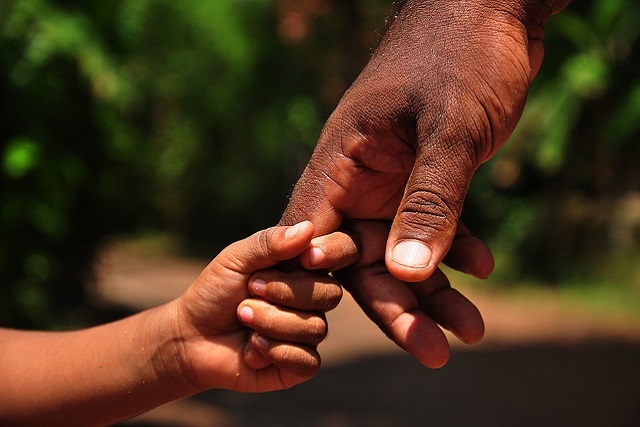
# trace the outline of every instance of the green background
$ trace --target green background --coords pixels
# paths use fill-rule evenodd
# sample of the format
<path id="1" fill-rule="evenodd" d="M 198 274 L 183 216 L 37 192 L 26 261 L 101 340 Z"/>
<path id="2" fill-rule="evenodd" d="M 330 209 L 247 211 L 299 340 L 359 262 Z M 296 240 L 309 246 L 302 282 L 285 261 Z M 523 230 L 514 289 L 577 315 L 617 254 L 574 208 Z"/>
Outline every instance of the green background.
<path id="1" fill-rule="evenodd" d="M 81 2 L 42 0 L 0 0 L 0 325 L 57 328 L 94 322 L 84 289 L 91 278 L 91 265 L 99 245 L 108 237 L 170 235 L 187 254 L 210 258 L 226 244 L 276 222 L 330 112 L 366 62 L 383 31 L 390 3 L 382 0 L 181 0 L 86 0 Z M 570 289 L 598 289 L 597 298 L 609 301 L 611 295 L 640 296 L 640 26 L 640 6 L 636 0 L 581 0 L 551 20 L 547 27 L 545 63 L 531 90 L 529 101 L 517 131 L 497 157 L 479 169 L 467 200 L 464 221 L 494 249 L 498 263 L 494 281 L 507 285 L 521 284 Z"/>

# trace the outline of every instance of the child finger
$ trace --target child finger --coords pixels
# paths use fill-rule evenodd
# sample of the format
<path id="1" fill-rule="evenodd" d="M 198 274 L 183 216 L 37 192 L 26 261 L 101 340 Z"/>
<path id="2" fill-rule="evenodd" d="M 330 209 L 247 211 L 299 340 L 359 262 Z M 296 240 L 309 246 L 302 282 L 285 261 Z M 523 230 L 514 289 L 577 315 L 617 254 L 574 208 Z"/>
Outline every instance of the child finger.
<path id="1" fill-rule="evenodd" d="M 336 307 L 339 303 L 343 294 L 342 288 L 335 279 L 326 274 L 319 272 L 315 273 L 304 270 L 298 270 L 287 273 L 277 270 L 264 270 L 255 274 L 249 281 L 249 291 L 252 295 L 289 308 L 301 310 L 326 312 Z"/>
<path id="2" fill-rule="evenodd" d="M 216 261 L 228 269 L 242 273 L 251 272 L 271 267 L 285 260 L 297 257 L 309 246 L 314 230 L 313 224 L 307 220 L 292 226 L 277 226 L 262 230 L 243 240 L 234 243 L 227 247 L 216 257 Z"/>
<path id="3" fill-rule="evenodd" d="M 317 237 L 312 240 L 308 249 L 301 254 L 299 258 L 303 267 L 310 270 L 327 270 L 332 271 L 341 269 L 350 265 L 357 261 L 359 254 L 359 250 L 355 240 L 349 233 L 343 231 L 339 231 L 326 235 Z"/>
<path id="4" fill-rule="evenodd" d="M 319 354 L 314 346 L 306 346 L 278 340 L 262 335 L 258 333 L 254 333 L 251 338 L 251 343 L 255 349 L 259 352 L 274 365 L 280 369 L 282 380 L 284 384 L 297 384 L 307 380 L 316 375 L 320 368 L 321 359 Z"/>
<path id="5" fill-rule="evenodd" d="M 245 351 L 243 355 L 243 359 L 247 366 L 254 370 L 258 370 L 263 369 L 272 364 L 272 362 L 267 358 L 259 351 L 257 350 L 251 342 L 248 342 L 246 346 Z"/>
<path id="6" fill-rule="evenodd" d="M 293 342 L 298 344 L 316 346 L 325 339 L 328 329 L 326 319 L 320 314 L 314 312 L 294 311 L 257 299 L 247 299 L 241 303 L 238 309 L 238 319 L 248 327 L 261 334 L 277 340 Z"/>

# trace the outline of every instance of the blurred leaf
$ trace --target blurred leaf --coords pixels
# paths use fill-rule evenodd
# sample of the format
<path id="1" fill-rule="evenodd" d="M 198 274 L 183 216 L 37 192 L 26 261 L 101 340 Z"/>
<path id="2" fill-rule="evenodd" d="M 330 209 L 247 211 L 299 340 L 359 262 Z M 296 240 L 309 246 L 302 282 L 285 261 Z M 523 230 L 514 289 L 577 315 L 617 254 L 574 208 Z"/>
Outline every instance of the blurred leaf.
<path id="1" fill-rule="evenodd" d="M 610 66 L 596 51 L 591 51 L 571 58 L 566 61 L 561 72 L 567 84 L 571 87 L 573 92 L 572 96 L 576 96 L 584 99 L 600 96 L 606 90 L 610 72 Z"/>
<path id="2" fill-rule="evenodd" d="M 620 264 L 617 260 L 634 248 L 640 247 L 640 222 L 632 211 L 613 209 L 640 195 L 640 148 L 637 143 L 640 133 L 640 102 L 638 84 L 640 72 L 640 3 L 630 0 L 588 0 L 572 3 L 570 7 L 549 21 L 545 38 L 545 62 L 531 88 L 527 104 L 514 134 L 489 167 L 481 169 L 466 204 L 477 213 L 487 209 L 486 205 L 500 199 L 503 205 L 500 210 L 490 210 L 494 245 L 508 253 L 499 257 L 510 258 L 512 279 L 527 277 L 550 282 L 607 279 Z M 614 239 L 621 221 L 616 212 L 625 212 L 626 239 Z M 619 276 L 633 284 L 640 273 L 639 268 Z M 520 209 L 523 201 L 529 202 L 528 209 Z M 515 230 L 507 224 L 519 224 Z"/>
<path id="3" fill-rule="evenodd" d="M 636 83 L 635 86 L 630 86 L 627 93 L 622 102 L 620 107 L 612 117 L 606 133 L 610 135 L 612 143 L 619 150 L 624 141 L 633 135 L 640 133 L 640 83 Z"/>
<path id="4" fill-rule="evenodd" d="M 40 151 L 38 144 L 36 142 L 26 138 L 19 138 L 11 141 L 6 145 L 3 157 L 3 167 L 6 175 L 14 179 L 18 179 L 23 177 L 31 171 L 38 163 Z"/>

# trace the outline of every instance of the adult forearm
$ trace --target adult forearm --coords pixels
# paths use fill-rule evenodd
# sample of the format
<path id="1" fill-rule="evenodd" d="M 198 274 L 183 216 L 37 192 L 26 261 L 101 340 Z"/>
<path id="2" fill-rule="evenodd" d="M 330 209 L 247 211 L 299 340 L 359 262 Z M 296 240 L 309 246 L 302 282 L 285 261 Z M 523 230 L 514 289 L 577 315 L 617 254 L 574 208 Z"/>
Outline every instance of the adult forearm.
<path id="1" fill-rule="evenodd" d="M 0 401 L 0 424 L 31 425 L 106 425 L 135 415 L 159 405 L 195 392 L 186 383 L 180 388 L 181 382 L 174 377 L 170 384 L 166 376 L 167 355 L 173 345 L 171 327 L 166 321 L 172 317 L 164 315 L 172 307 L 164 306 L 113 323 L 89 329 L 70 332 L 29 332 L 0 329 L 0 375 L 3 379 L 3 392 Z"/>

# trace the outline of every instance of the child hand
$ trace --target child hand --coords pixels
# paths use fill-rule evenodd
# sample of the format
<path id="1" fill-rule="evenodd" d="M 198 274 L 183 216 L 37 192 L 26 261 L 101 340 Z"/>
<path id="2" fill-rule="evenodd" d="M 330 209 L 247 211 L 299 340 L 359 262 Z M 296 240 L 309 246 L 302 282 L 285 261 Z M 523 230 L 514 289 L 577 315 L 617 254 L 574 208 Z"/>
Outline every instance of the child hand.
<path id="1" fill-rule="evenodd" d="M 218 387 L 249 392 L 266 391 L 287 388 L 307 380 L 317 373 L 321 362 L 316 347 L 326 337 L 327 327 L 324 313 L 337 305 L 343 293 L 337 282 L 324 271 L 309 271 L 298 269 L 287 273 L 273 268 L 282 261 L 295 258 L 309 247 L 314 231 L 311 222 L 303 222 L 291 227 L 274 227 L 257 233 L 224 249 L 204 270 L 189 289 L 177 302 L 177 326 L 180 338 L 176 344 L 180 349 L 180 371 L 199 389 Z"/>

